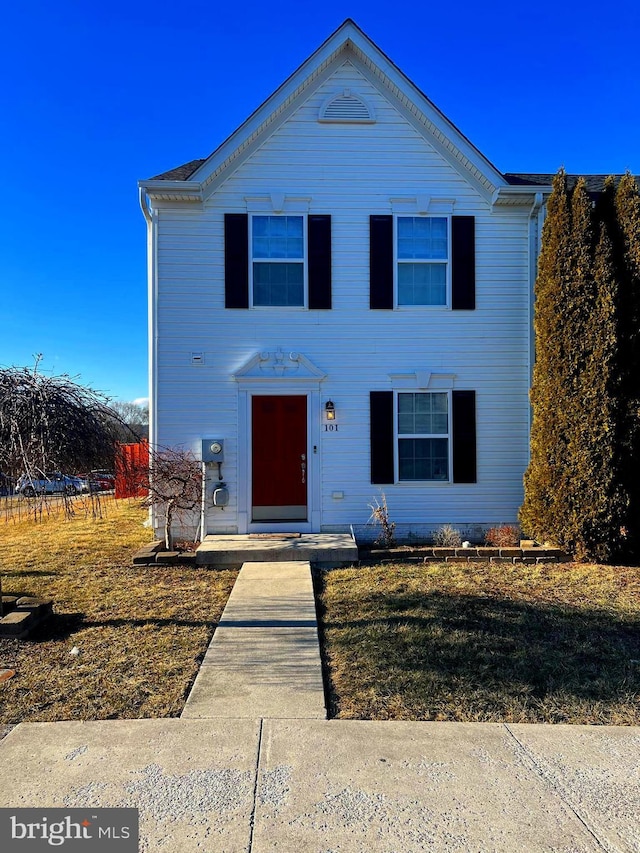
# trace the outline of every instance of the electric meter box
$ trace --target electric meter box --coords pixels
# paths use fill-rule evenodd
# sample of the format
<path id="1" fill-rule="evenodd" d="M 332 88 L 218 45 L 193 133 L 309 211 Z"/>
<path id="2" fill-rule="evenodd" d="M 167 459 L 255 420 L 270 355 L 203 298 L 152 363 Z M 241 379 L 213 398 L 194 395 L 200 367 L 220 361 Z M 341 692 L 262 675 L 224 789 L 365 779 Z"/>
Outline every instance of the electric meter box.
<path id="1" fill-rule="evenodd" d="M 206 463 L 213 462 L 224 462 L 224 439 L 202 439 L 202 461 Z"/>

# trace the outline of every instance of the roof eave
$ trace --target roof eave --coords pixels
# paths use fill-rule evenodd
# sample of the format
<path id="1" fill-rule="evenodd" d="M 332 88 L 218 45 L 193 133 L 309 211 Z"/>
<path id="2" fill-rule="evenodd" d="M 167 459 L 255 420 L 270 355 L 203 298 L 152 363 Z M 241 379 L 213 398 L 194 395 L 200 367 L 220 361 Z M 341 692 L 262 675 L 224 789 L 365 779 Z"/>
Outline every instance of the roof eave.
<path id="1" fill-rule="evenodd" d="M 533 185 L 510 186 L 503 186 L 496 189 L 492 197 L 492 207 L 510 207 L 519 206 L 528 207 L 536 203 L 536 197 L 540 196 L 543 200 L 551 194 L 553 189 L 551 185 L 545 186 L 531 184 Z"/>
<path id="2" fill-rule="evenodd" d="M 203 197 L 202 194 L 202 186 L 200 182 L 190 179 L 183 181 L 151 180 L 142 180 L 138 181 L 138 187 L 146 193 L 150 199 L 155 200 L 195 202 L 201 202 Z"/>

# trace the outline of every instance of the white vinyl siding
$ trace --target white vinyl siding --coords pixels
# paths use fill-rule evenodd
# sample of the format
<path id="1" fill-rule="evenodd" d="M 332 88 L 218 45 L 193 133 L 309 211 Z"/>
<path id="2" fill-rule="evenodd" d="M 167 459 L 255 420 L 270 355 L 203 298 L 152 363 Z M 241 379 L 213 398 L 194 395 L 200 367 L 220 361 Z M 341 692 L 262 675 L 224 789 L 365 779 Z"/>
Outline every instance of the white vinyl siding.
<path id="1" fill-rule="evenodd" d="M 342 65 L 309 98 L 225 180 L 205 206 L 169 205 L 159 210 L 158 267 L 158 444 L 198 446 L 202 435 L 225 438 L 225 461 L 222 472 L 231 496 L 225 511 L 207 507 L 208 532 L 232 531 L 238 523 L 239 459 L 247 450 L 237 442 L 241 418 L 234 372 L 261 351 L 300 352 L 327 375 L 320 385 L 322 400 L 336 403 L 335 430 L 321 430 L 316 453 L 321 469 L 321 522 L 324 529 L 366 524 L 377 488 L 370 483 L 369 391 L 377 388 L 420 393 L 417 371 L 453 374 L 454 388 L 477 389 L 477 484 L 407 481 L 384 488 L 397 527 L 515 521 L 522 498 L 522 477 L 528 461 L 529 377 L 528 210 L 495 208 L 421 136 L 352 64 Z M 318 312 L 273 308 L 251 311 L 224 311 L 224 212 L 247 213 L 247 198 L 280 190 L 288 196 L 309 198 L 309 212 L 332 215 L 332 311 Z M 408 306 L 395 312 L 369 310 L 369 215 L 393 213 L 391 198 L 415 198 L 418 193 L 455 200 L 455 215 L 474 215 L 476 230 L 476 311 L 470 312 L 414 309 Z M 318 123 L 319 107 L 333 94 L 346 88 L 360 93 L 375 108 L 375 125 Z M 191 366 L 191 351 L 205 352 L 204 365 Z M 427 390 L 444 390 L 433 379 Z M 392 386 L 389 374 L 403 376 Z"/>

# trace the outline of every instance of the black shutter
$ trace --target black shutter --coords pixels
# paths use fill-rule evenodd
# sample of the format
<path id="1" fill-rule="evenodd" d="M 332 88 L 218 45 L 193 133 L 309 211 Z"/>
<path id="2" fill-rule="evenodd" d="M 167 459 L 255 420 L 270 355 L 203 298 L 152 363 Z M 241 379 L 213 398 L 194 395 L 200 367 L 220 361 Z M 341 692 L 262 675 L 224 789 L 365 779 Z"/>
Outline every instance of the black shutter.
<path id="1" fill-rule="evenodd" d="M 471 216 L 452 216 L 452 308 L 466 310 L 475 309 L 475 218 Z"/>
<path id="2" fill-rule="evenodd" d="M 224 238 L 225 254 L 225 308 L 249 308 L 249 271 L 248 214 L 232 214 L 226 213 L 224 218 L 225 226 Z"/>
<path id="3" fill-rule="evenodd" d="M 477 483 L 476 472 L 476 396 L 475 391 L 455 390 L 452 393 L 452 425 L 453 479 L 455 483 Z"/>
<path id="4" fill-rule="evenodd" d="M 331 215 L 308 215 L 308 284 L 309 288 L 308 303 L 309 309 L 331 309 L 332 305 L 331 280 L 332 267 L 331 254 Z"/>
<path id="5" fill-rule="evenodd" d="M 393 217 L 389 215 L 370 215 L 370 309 L 393 309 Z"/>
<path id="6" fill-rule="evenodd" d="M 370 441 L 371 463 L 371 484 L 394 484 L 394 404 L 392 391 L 371 391 L 370 396 Z"/>

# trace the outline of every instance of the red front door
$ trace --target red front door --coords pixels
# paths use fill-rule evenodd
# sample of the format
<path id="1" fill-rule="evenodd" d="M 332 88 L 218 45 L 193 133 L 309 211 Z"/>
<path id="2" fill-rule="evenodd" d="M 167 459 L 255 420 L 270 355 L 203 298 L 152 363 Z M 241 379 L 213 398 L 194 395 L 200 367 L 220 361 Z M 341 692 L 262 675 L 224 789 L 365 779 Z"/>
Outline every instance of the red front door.
<path id="1" fill-rule="evenodd" d="M 307 521 L 307 482 L 308 478 L 307 441 L 307 396 L 285 396 L 253 396 L 252 401 L 252 520 L 256 522 L 271 521 Z"/>

